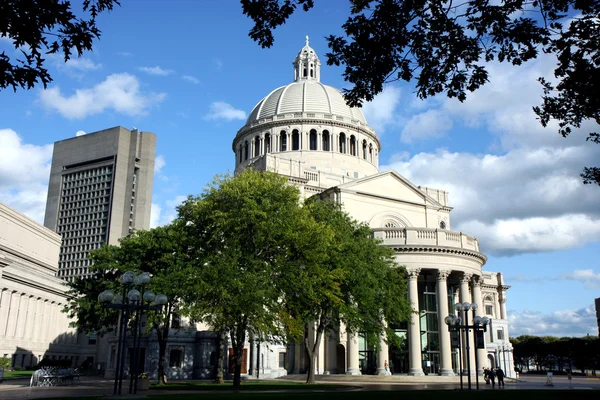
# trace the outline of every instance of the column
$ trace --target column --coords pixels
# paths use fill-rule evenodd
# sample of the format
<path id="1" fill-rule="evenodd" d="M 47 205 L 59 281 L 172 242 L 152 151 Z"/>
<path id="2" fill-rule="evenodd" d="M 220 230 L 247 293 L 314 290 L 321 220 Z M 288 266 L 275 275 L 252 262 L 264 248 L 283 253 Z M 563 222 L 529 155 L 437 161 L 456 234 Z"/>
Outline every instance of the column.
<path id="1" fill-rule="evenodd" d="M 438 324 L 439 328 L 440 362 L 440 375 L 445 376 L 453 376 L 451 346 L 450 334 L 444 320 L 449 315 L 448 304 L 448 295 L 447 278 L 450 272 L 445 270 L 438 270 L 436 294 L 437 294 Z"/>
<path id="2" fill-rule="evenodd" d="M 15 336 L 16 338 L 23 339 L 25 334 L 25 327 L 27 319 L 28 296 L 24 293 L 21 293 L 19 301 L 19 310 L 17 319 L 16 323 Z"/>
<path id="3" fill-rule="evenodd" d="M 460 280 L 460 290 L 459 295 L 461 303 L 467 302 L 472 303 L 471 296 L 469 291 L 469 287 L 472 276 L 472 274 L 468 273 L 464 273 Z M 468 361 L 466 347 L 466 337 L 463 331 L 461 339 L 463 361 L 462 370 L 463 374 L 467 374 L 467 365 Z M 474 357 L 471 357 L 471 366 L 474 366 Z M 464 313 L 461 313 L 461 316 L 464 317 Z M 472 340 L 470 338 L 470 344 L 472 344 Z M 470 315 L 468 320 L 471 320 Z M 464 324 L 464 318 L 463 321 Z"/>
<path id="4" fill-rule="evenodd" d="M 36 304 L 34 296 L 29 296 L 28 301 L 27 316 L 24 329 L 24 338 L 31 339 L 32 334 L 33 330 L 33 324 L 35 316 L 35 306 Z"/>
<path id="5" fill-rule="evenodd" d="M 411 313 L 411 318 L 408 335 L 409 343 L 409 370 L 408 375 L 424 375 L 422 368 L 422 363 L 420 329 L 420 327 L 418 293 L 418 286 L 417 282 L 420 271 L 420 269 L 407 269 L 409 284 L 408 293 L 409 299 L 415 312 Z"/>
<path id="6" fill-rule="evenodd" d="M 326 348 L 325 344 L 327 336 L 327 332 L 324 332 L 321 337 L 321 339 L 318 350 L 317 359 L 317 369 L 316 373 L 320 374 L 324 374 L 326 367 L 326 355 L 325 357 L 326 352 Z"/>
<path id="7" fill-rule="evenodd" d="M 507 317 L 506 303 L 507 301 L 506 296 L 506 292 L 507 291 L 503 290 L 501 295 L 500 302 L 500 315 L 501 319 L 505 320 L 509 317 Z"/>
<path id="8" fill-rule="evenodd" d="M 16 292 L 12 292 L 10 306 L 9 315 L 7 325 L 7 336 L 14 337 L 16 333 L 16 330 L 18 321 L 18 317 L 20 305 L 21 294 Z"/>
<path id="9" fill-rule="evenodd" d="M 389 354 L 388 344 L 386 340 L 385 332 L 379 336 L 379 341 L 377 361 L 378 366 L 377 368 L 376 375 L 385 375 L 385 363 L 387 360 L 389 366 L 389 359 L 388 361 Z"/>
<path id="10" fill-rule="evenodd" d="M 494 305 L 495 310 L 494 314 L 494 318 L 498 319 L 502 319 L 502 316 L 500 302 L 500 293 L 498 292 L 495 293 L 494 300 L 495 304 Z"/>
<path id="11" fill-rule="evenodd" d="M 483 281 L 483 277 L 479 276 L 473 278 L 473 301 L 478 307 L 476 311 L 475 310 L 475 315 L 480 316 L 484 316 L 484 309 L 483 305 L 482 296 L 481 286 Z M 483 374 L 483 368 L 486 362 L 487 356 L 487 351 L 484 347 L 484 349 L 476 349 L 476 353 L 478 365 L 477 372 L 480 376 Z M 476 348 L 475 344 L 473 347 Z"/>
<path id="12" fill-rule="evenodd" d="M 354 333 L 347 332 L 347 355 L 348 365 L 346 373 L 348 375 L 362 375 L 359 367 L 359 347 L 358 336 Z"/>
<path id="13" fill-rule="evenodd" d="M 8 289 L 3 289 L 0 293 L 0 336 L 5 336 L 8 330 L 8 326 L 9 312 L 11 304 L 11 293 Z"/>

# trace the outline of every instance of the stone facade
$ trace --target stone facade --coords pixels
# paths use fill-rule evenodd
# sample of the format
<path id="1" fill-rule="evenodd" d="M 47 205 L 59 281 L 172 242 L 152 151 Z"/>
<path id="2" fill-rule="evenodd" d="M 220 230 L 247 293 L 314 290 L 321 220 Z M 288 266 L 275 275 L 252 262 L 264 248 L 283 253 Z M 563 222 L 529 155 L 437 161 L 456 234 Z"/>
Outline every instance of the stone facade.
<path id="1" fill-rule="evenodd" d="M 382 244 L 395 250 L 397 264 L 407 267 L 409 286 L 408 296 L 418 314 L 413 314 L 411 322 L 405 326 L 393 327 L 397 334 L 407 339 L 407 349 L 389 349 L 384 337 L 377 343 L 367 343 L 363 337 L 347 337 L 343 327 L 325 337 L 317 359 L 317 373 L 384 373 L 384 360 L 389 360 L 394 372 L 415 375 L 432 374 L 453 375 L 460 371 L 459 351 L 451 346 L 451 338 L 443 319 L 454 310 L 455 302 L 475 302 L 479 307 L 474 315 L 486 315 L 493 320 L 486 335 L 486 348 L 477 351 L 478 369 L 481 374 L 484 366 L 501 366 L 510 377 L 513 373 L 512 350 L 508 341 L 508 318 L 506 312 L 506 286 L 500 273 L 485 272 L 482 268 L 488 259 L 480 251 L 477 239 L 465 233 L 451 230 L 451 210 L 448 193 L 442 190 L 417 186 L 394 171 L 379 172 L 380 141 L 360 110 L 346 106 L 340 91 L 319 82 L 320 61 L 307 42 L 294 61 L 294 82 L 273 91 L 257 104 L 247 121 L 234 138 L 232 148 L 235 154 L 236 174 L 247 168 L 272 171 L 287 177 L 290 182 L 298 186 L 304 198 L 315 196 L 337 202 L 355 219 L 368 224 Z M 287 370 L 294 373 L 305 372 L 307 360 L 302 346 L 291 346 L 287 355 Z M 470 353 L 472 371 L 475 371 L 475 350 Z"/>
<path id="2" fill-rule="evenodd" d="M 153 133 L 127 129 L 120 126 L 56 142 L 53 153 L 44 225 L 62 236 L 63 240 L 59 260 L 58 276 L 70 280 L 77 276 L 86 276 L 91 262 L 88 258 L 89 251 L 101 247 L 103 243 L 118 244 L 118 239 L 138 229 L 149 229 L 156 143 L 156 137 Z"/>
<path id="3" fill-rule="evenodd" d="M 60 311 L 67 302 L 64 282 L 56 277 L 61 238 L 55 233 L 5 205 L 0 202 L 0 356 L 11 358 L 13 367 L 27 368 L 37 364 L 43 358 L 71 360 L 77 366 L 86 359 L 87 355 L 82 353 L 82 343 L 89 341 L 87 337 L 77 335 L 74 329 L 69 327 L 68 316 Z"/>

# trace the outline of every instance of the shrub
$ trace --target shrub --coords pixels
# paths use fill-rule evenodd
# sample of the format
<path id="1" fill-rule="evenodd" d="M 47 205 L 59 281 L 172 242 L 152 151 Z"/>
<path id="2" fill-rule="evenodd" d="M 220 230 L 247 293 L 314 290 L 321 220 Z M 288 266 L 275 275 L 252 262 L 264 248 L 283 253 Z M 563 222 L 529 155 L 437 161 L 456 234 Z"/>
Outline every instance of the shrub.
<path id="1" fill-rule="evenodd" d="M 0 368 L 4 368 L 5 370 L 11 367 L 11 359 L 7 357 L 0 357 Z"/>

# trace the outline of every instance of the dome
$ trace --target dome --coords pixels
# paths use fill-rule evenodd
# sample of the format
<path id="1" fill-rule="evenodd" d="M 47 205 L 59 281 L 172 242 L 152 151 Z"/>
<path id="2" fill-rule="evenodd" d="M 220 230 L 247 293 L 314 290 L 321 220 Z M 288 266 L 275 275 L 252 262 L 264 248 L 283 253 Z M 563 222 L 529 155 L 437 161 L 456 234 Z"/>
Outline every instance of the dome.
<path id="1" fill-rule="evenodd" d="M 342 93 L 335 88 L 321 83 L 316 80 L 303 79 L 278 88 L 273 91 L 259 102 L 252 110 L 245 125 L 251 125 L 253 121 L 267 118 L 271 118 L 277 115 L 300 113 L 310 113 L 339 116 L 350 121 L 358 121 L 363 124 L 368 125 L 362 112 L 359 108 L 349 107 L 346 103 Z"/>

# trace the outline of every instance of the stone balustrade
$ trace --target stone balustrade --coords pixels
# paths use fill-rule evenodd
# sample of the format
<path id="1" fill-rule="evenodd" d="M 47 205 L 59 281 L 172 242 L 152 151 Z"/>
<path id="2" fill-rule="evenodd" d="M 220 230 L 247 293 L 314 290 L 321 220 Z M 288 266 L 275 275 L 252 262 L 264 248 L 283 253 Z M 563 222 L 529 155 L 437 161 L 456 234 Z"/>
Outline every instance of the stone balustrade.
<path id="1" fill-rule="evenodd" d="M 388 246 L 409 245 L 420 245 L 456 248 L 475 251 L 479 252 L 479 245 L 477 239 L 471 236 L 461 232 L 438 229 L 408 227 L 410 228 L 377 228 L 373 229 L 374 237 L 382 240 L 384 245 Z"/>

